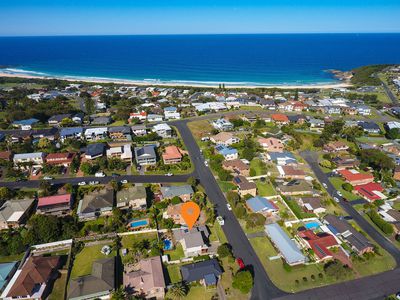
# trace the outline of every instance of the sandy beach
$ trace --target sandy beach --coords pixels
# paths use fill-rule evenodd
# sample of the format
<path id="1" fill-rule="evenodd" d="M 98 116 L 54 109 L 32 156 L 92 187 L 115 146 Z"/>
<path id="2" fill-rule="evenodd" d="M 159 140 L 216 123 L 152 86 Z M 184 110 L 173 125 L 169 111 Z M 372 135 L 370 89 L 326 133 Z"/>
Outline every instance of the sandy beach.
<path id="1" fill-rule="evenodd" d="M 19 74 L 8 73 L 0 71 L 0 77 L 16 78 L 37 79 L 57 79 L 72 82 L 104 83 L 124 84 L 128 85 L 147 86 L 170 86 L 191 87 L 214 88 L 218 88 L 218 84 L 202 84 L 178 82 L 170 82 L 148 81 L 141 81 L 117 79 L 99 78 L 91 78 L 73 77 L 41 76 L 37 75 Z M 323 89 L 340 88 L 344 88 L 352 86 L 349 82 L 338 82 L 337 83 L 321 84 L 288 85 L 284 84 L 280 85 L 273 85 L 275 84 L 267 85 L 238 85 L 225 83 L 226 88 L 242 88 L 246 89 L 257 88 L 270 88 L 293 89 L 316 89 L 314 88 Z"/>

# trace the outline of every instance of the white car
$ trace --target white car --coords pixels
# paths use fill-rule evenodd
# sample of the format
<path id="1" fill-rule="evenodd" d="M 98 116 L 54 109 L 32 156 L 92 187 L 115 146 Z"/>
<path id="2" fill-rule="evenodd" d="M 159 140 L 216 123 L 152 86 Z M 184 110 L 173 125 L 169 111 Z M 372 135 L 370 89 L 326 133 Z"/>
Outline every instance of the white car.
<path id="1" fill-rule="evenodd" d="M 343 197 L 342 193 L 339 191 L 337 191 L 337 195 L 341 197 Z"/>
<path id="2" fill-rule="evenodd" d="M 339 203 L 339 199 L 336 197 L 333 198 L 335 202 Z"/>
<path id="3" fill-rule="evenodd" d="M 327 188 L 327 184 L 326 183 L 322 183 L 323 187 L 326 188 Z"/>
<path id="4" fill-rule="evenodd" d="M 128 182 L 128 180 L 121 180 L 121 184 L 127 184 Z"/>
<path id="5" fill-rule="evenodd" d="M 228 211 L 229 209 L 231 212 L 232 208 L 231 205 L 228 203 L 227 204 Z"/>
<path id="6" fill-rule="evenodd" d="M 45 180 L 52 180 L 53 178 L 49 176 L 46 176 L 42 178 Z"/>
<path id="7" fill-rule="evenodd" d="M 205 166 L 208 167 L 209 166 L 208 161 L 205 161 Z"/>
<path id="8" fill-rule="evenodd" d="M 164 174 L 169 177 L 174 175 L 171 173 L 166 173 L 168 174 Z"/>
<path id="9" fill-rule="evenodd" d="M 86 182 L 83 181 L 78 183 L 79 186 L 83 186 L 86 185 Z"/>
<path id="10" fill-rule="evenodd" d="M 99 184 L 99 181 L 90 181 L 89 184 L 91 185 L 95 185 Z"/>
<path id="11" fill-rule="evenodd" d="M 106 175 L 102 172 L 97 172 L 96 174 L 95 172 L 95 177 L 105 177 Z"/>
<path id="12" fill-rule="evenodd" d="M 224 220 L 222 216 L 218 216 L 216 219 L 221 226 L 225 225 L 224 224 Z"/>

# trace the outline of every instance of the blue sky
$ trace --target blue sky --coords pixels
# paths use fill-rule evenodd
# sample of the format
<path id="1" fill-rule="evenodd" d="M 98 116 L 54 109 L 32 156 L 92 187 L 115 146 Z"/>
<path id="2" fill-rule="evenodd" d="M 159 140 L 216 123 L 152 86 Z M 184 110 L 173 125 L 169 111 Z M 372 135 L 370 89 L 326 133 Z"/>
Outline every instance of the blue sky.
<path id="1" fill-rule="evenodd" d="M 289 33 L 352 32 L 400 32 L 400 0 L 210 0 L 0 0 L 0 36 L 31 35 L 64 35 L 141 34 L 181 34 L 234 33 Z"/>

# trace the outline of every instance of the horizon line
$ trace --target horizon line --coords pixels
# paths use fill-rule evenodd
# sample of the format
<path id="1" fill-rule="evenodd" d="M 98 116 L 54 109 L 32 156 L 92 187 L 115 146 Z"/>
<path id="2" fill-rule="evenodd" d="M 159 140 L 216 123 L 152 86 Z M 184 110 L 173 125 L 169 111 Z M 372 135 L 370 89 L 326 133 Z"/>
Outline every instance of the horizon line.
<path id="1" fill-rule="evenodd" d="M 157 33 L 135 34 L 60 34 L 38 35 L 0 35 L 0 38 L 11 38 L 34 37 L 95 37 L 118 36 L 191 36 L 198 35 L 196 36 L 227 35 L 340 35 L 353 35 L 376 34 L 400 34 L 400 31 L 396 32 L 288 32 L 266 33 Z"/>

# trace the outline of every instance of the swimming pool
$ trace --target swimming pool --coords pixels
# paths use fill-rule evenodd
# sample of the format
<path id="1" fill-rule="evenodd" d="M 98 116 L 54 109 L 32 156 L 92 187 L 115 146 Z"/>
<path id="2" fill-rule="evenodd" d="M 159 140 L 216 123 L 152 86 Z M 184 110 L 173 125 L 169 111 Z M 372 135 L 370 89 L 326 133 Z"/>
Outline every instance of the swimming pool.
<path id="1" fill-rule="evenodd" d="M 163 242 L 164 246 L 163 247 L 164 250 L 171 250 L 173 247 L 172 241 L 168 239 L 165 239 Z"/>
<path id="2" fill-rule="evenodd" d="M 310 223 L 306 223 L 305 226 L 307 229 L 318 229 L 320 226 L 321 225 L 317 222 L 308 222 Z"/>
<path id="3" fill-rule="evenodd" d="M 143 220 L 139 220 L 131 221 L 130 226 L 131 228 L 135 228 L 147 226 L 149 223 L 147 219 L 141 219 Z"/>

